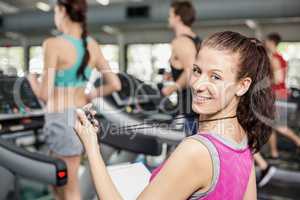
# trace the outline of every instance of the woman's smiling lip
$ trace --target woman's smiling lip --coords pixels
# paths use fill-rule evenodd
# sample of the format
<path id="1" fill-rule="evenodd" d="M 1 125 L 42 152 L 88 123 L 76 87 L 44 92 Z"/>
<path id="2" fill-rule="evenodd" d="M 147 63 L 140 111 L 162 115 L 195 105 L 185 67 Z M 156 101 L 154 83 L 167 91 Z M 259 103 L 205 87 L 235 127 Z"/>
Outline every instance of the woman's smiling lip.
<path id="1" fill-rule="evenodd" d="M 197 103 L 205 103 L 213 99 L 211 98 L 213 97 L 208 97 L 200 95 L 194 94 L 193 95 L 193 101 Z"/>

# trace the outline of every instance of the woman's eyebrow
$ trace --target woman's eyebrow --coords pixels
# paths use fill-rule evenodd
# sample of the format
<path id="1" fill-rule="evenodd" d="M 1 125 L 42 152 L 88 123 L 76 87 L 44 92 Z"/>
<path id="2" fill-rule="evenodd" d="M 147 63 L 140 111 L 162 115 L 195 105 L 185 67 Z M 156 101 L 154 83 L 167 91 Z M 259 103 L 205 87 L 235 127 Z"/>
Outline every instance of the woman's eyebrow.
<path id="1" fill-rule="evenodd" d="M 219 69 L 210 69 L 210 71 L 217 71 L 221 73 L 223 73 L 223 71 Z"/>
<path id="2" fill-rule="evenodd" d="M 223 71 L 219 69 L 211 69 L 208 71 L 217 71 L 221 73 L 223 73 Z M 200 66 L 196 64 L 194 64 L 192 65 L 198 68 L 200 68 Z"/>

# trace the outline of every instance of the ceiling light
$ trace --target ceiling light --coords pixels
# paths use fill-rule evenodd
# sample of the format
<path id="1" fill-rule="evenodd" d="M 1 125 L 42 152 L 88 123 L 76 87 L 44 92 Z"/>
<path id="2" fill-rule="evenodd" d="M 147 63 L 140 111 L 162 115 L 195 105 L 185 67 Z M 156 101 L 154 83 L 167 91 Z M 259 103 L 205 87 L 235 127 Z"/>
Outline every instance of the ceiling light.
<path id="1" fill-rule="evenodd" d="M 245 19 L 245 24 L 251 29 L 257 29 L 258 25 L 259 24 L 255 23 L 257 22 L 251 19 L 247 19 L 246 21 Z"/>
<path id="2" fill-rule="evenodd" d="M 41 10 L 45 12 L 51 11 L 49 10 L 51 9 L 50 5 L 49 5 L 46 3 L 42 2 L 38 2 L 37 4 L 36 2 L 36 7 Z"/>
<path id="3" fill-rule="evenodd" d="M 110 1 L 111 0 L 96 0 L 97 2 L 104 6 L 105 6 L 109 5 Z"/>
<path id="4" fill-rule="evenodd" d="M 114 35 L 119 33 L 120 31 L 116 28 L 108 25 L 104 25 L 102 28 L 103 31 L 109 34 L 110 34 Z"/>

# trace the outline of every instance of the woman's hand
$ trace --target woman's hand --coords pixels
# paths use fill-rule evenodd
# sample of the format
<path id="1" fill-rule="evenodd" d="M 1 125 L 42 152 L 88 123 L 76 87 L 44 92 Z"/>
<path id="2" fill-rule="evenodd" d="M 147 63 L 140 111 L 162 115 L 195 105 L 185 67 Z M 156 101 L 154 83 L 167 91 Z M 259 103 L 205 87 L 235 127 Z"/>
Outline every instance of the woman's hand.
<path id="1" fill-rule="evenodd" d="M 163 80 L 166 81 L 172 81 L 173 79 L 172 74 L 168 72 L 165 72 L 163 75 Z"/>
<path id="2" fill-rule="evenodd" d="M 80 139 L 83 144 L 88 155 L 99 152 L 99 147 L 97 135 L 98 129 L 98 121 L 92 118 L 93 122 L 92 123 L 89 121 L 85 113 L 85 110 L 88 110 L 93 116 L 97 113 L 89 108 L 93 105 L 89 104 L 82 109 L 77 109 L 77 119 L 75 123 L 75 130 Z"/>
<path id="3" fill-rule="evenodd" d="M 162 91 L 161 91 L 164 96 L 169 96 L 174 92 L 178 89 L 177 88 L 176 85 L 169 85 L 171 86 L 167 86 L 162 89 Z"/>
<path id="4" fill-rule="evenodd" d="M 38 81 L 38 74 L 34 74 L 30 73 L 27 75 L 27 79 L 31 85 L 36 85 Z"/>

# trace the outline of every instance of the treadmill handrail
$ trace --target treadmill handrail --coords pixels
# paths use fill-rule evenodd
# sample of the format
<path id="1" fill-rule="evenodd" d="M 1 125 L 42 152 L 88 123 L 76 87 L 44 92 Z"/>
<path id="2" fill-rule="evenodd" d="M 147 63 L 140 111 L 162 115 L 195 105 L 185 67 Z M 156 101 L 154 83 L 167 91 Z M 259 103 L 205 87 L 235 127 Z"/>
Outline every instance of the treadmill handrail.
<path id="1" fill-rule="evenodd" d="M 99 97 L 95 99 L 94 98 L 93 103 L 99 113 L 105 118 L 109 121 L 121 126 L 125 126 L 123 125 L 126 124 L 126 126 L 140 124 L 144 121 L 141 120 L 137 120 L 135 119 L 131 116 L 126 113 L 122 112 L 121 110 L 117 110 L 117 108 L 109 102 L 108 102 L 106 98 L 100 97 Z M 177 131 L 163 128 L 159 127 L 153 127 L 152 125 L 148 124 L 144 124 L 138 127 L 140 128 L 145 127 L 145 129 L 132 130 L 133 133 L 137 135 L 138 134 L 154 137 L 161 141 L 167 142 L 172 144 L 181 142 L 186 136 L 184 132 L 185 131 Z M 150 127 L 152 128 L 147 128 Z"/>
<path id="2" fill-rule="evenodd" d="M 54 185 L 61 186 L 65 184 L 67 180 L 67 170 L 66 165 L 61 159 L 52 158 L 42 154 L 27 151 L 8 142 L 0 138 L 0 165 L 12 172 L 19 175 L 32 179 Z M 38 169 L 30 168 L 27 163 L 30 163 L 34 166 L 38 166 Z M 30 172 L 25 172 L 23 169 L 30 170 Z M 48 173 L 43 175 L 42 171 Z M 62 172 L 64 176 L 60 176 Z M 50 173 L 51 177 L 47 177 Z M 46 167 L 47 169 L 42 168 Z"/>
<path id="3" fill-rule="evenodd" d="M 8 120 L 19 119 L 31 117 L 40 117 L 44 116 L 45 113 L 44 110 L 40 109 L 38 110 L 34 110 L 28 113 L 22 114 L 18 113 L 20 114 L 0 114 L 0 121 Z"/>

